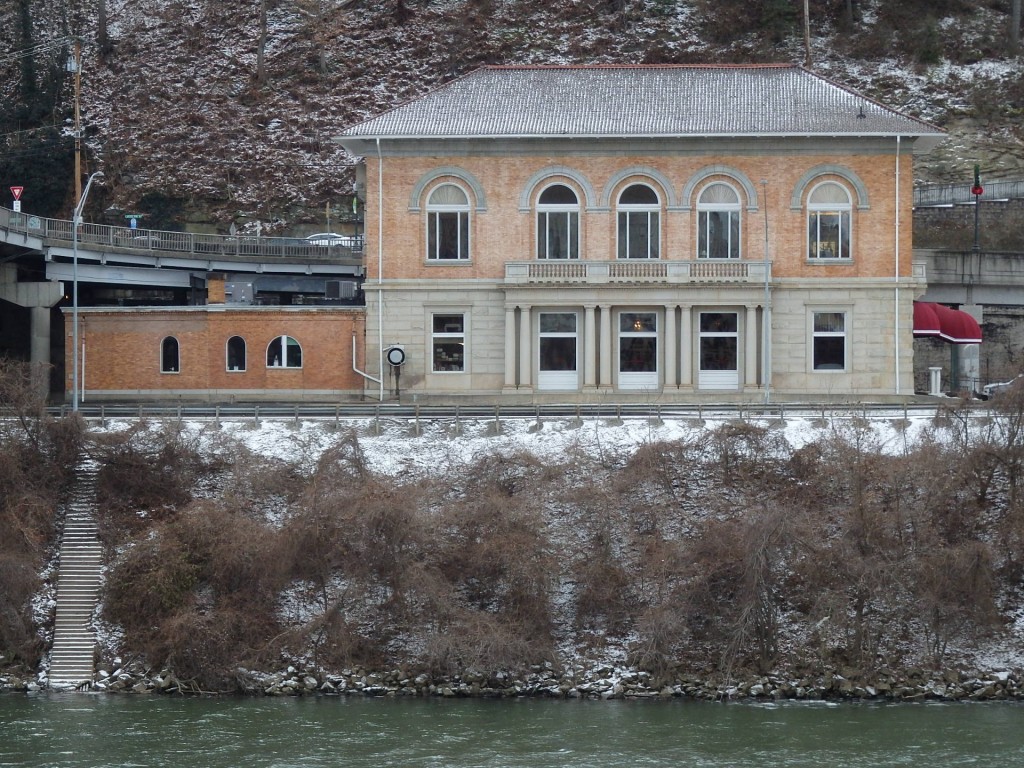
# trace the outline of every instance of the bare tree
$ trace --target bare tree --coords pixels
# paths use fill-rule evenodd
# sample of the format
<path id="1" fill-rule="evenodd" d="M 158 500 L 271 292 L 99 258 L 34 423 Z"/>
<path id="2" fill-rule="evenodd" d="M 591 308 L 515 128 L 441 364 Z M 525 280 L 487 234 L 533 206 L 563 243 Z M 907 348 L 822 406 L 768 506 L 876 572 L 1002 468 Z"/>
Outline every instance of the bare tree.
<path id="1" fill-rule="evenodd" d="M 1022 6 L 1022 0 L 1012 0 L 1011 9 L 1011 18 L 1009 36 L 1009 48 L 1011 53 L 1016 54 L 1019 48 L 1021 24 L 1022 18 L 1021 14 Z"/>
<path id="2" fill-rule="evenodd" d="M 265 53 L 267 37 L 267 0 L 260 0 L 259 9 L 259 38 L 257 52 L 256 75 L 256 80 L 257 86 L 263 85 L 266 79 L 265 64 Z"/>

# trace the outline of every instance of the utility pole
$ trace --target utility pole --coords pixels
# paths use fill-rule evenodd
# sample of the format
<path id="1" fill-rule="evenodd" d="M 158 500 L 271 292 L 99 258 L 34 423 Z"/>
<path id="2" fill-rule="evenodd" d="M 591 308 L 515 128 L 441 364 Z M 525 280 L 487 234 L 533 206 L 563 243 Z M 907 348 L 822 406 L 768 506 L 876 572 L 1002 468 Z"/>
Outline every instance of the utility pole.
<path id="1" fill-rule="evenodd" d="M 809 10 L 809 0 L 804 0 L 804 32 L 805 54 L 805 67 L 810 68 L 812 65 L 810 39 Z"/>
<path id="2" fill-rule="evenodd" d="M 81 41 L 77 38 L 75 42 L 74 65 L 74 117 L 75 139 L 75 164 L 74 168 L 75 184 L 75 200 L 79 201 L 82 197 L 81 150 L 81 128 L 80 105 L 81 75 Z"/>

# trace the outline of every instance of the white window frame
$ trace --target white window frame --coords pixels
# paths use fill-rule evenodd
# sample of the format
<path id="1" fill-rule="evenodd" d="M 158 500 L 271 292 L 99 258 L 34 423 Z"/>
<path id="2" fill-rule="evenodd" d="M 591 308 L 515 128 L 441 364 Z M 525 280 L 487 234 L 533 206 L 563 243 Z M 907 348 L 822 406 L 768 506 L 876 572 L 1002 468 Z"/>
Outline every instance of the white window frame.
<path id="1" fill-rule="evenodd" d="M 656 389 L 659 385 L 659 316 L 657 311 L 643 309 L 622 309 L 618 316 L 618 347 L 617 351 L 618 389 L 629 390 L 643 389 L 647 390 Z M 624 371 L 622 362 L 623 342 L 634 339 L 649 340 L 653 342 L 653 367 L 646 371 Z M 631 327 L 628 322 L 629 317 L 634 317 L 634 323 Z"/>
<path id="2" fill-rule="evenodd" d="M 430 327 L 431 331 L 430 344 L 431 373 L 446 375 L 467 373 L 469 356 L 468 341 L 468 316 L 466 312 L 450 311 L 432 312 L 430 316 Z M 454 358 L 439 361 L 445 365 L 452 365 L 459 364 L 459 368 L 451 368 L 439 367 L 438 345 L 450 345 L 454 343 L 462 345 L 461 361 L 457 363 Z M 436 327 L 439 318 L 459 318 L 459 323 L 445 324 L 440 331 Z"/>
<path id="3" fill-rule="evenodd" d="M 657 191 L 648 184 L 638 182 L 629 185 L 623 189 L 619 196 L 616 220 L 617 231 L 616 240 L 616 258 L 625 260 L 634 259 L 642 259 L 651 260 L 660 258 L 660 223 L 661 201 Z M 620 201 L 625 194 L 636 187 L 641 187 L 650 191 L 655 196 L 655 203 L 624 203 Z M 634 254 L 631 249 L 632 238 L 629 236 L 635 227 L 646 231 L 646 252 Z"/>
<path id="4" fill-rule="evenodd" d="M 697 258 L 702 259 L 740 259 L 742 252 L 742 198 L 738 190 L 731 184 L 721 181 L 714 181 L 703 188 L 698 196 L 697 204 L 698 220 L 697 243 Z M 727 224 L 725 228 L 726 256 L 711 256 L 707 249 L 712 240 L 712 214 L 725 215 Z M 721 186 L 731 191 L 735 198 L 735 203 L 711 202 L 706 201 L 706 197 L 716 186 Z"/>
<path id="5" fill-rule="evenodd" d="M 849 365 L 849 312 L 843 309 L 827 308 L 810 309 L 810 333 L 809 362 L 810 370 L 815 373 L 840 373 L 848 371 Z M 841 367 L 819 367 L 817 360 L 817 340 L 834 339 L 842 339 L 843 362 Z M 838 315 L 842 320 L 842 326 L 841 330 L 828 329 L 818 330 L 818 317 L 824 315 Z"/>
<path id="6" fill-rule="evenodd" d="M 434 187 L 429 193 L 426 205 L 426 241 L 428 262 L 464 262 L 470 260 L 471 231 L 470 220 L 471 208 L 469 194 L 462 186 L 448 181 Z M 454 216 L 456 223 L 455 227 L 456 247 L 454 256 L 444 258 L 440 252 L 442 240 L 442 218 Z M 456 204 L 432 202 L 444 187 L 451 187 L 457 190 L 463 195 L 465 202 Z"/>
<path id="7" fill-rule="evenodd" d="M 740 375 L 743 363 L 743 348 L 741 342 L 741 314 L 735 309 L 709 309 L 700 310 L 697 319 L 697 349 L 698 385 L 699 389 L 722 390 L 738 390 L 740 386 Z M 734 368 L 703 368 L 703 341 L 718 338 L 734 340 L 735 344 Z M 704 330 L 704 317 L 716 314 L 731 315 L 735 320 L 735 330 Z"/>
<path id="8" fill-rule="evenodd" d="M 538 195 L 536 207 L 537 243 L 537 260 L 579 260 L 581 209 L 578 192 L 565 183 L 557 182 L 546 186 Z M 566 234 L 565 255 L 552 255 L 551 230 L 550 223 L 553 216 L 564 216 Z M 541 203 L 540 200 L 546 192 L 555 187 L 563 187 L 571 192 L 577 201 L 573 204 L 563 203 Z"/>
<path id="9" fill-rule="evenodd" d="M 282 335 L 274 337 L 268 344 L 266 356 L 267 364 L 267 368 L 278 370 L 278 369 L 295 370 L 302 369 L 304 364 L 304 357 L 301 344 L 295 338 L 288 335 Z M 287 351 L 289 347 L 289 340 L 294 341 L 299 351 L 299 365 L 289 365 Z M 276 364 L 272 361 L 271 354 L 271 348 L 275 342 L 280 342 L 281 358 Z"/>
<path id="10" fill-rule="evenodd" d="M 849 189 L 838 181 L 826 180 L 814 185 L 808 192 L 807 201 L 807 245 L 809 262 L 846 263 L 852 260 L 853 245 L 852 222 L 852 197 Z M 822 248 L 822 219 L 827 216 L 836 217 L 839 234 L 836 240 L 836 249 Z M 845 203 L 827 202 L 813 202 L 815 193 L 827 187 L 833 187 L 843 192 L 846 199 Z"/>
<path id="11" fill-rule="evenodd" d="M 536 360 L 538 389 L 571 391 L 579 389 L 581 341 L 579 318 L 579 312 L 569 309 L 553 309 L 537 312 L 537 329 Z M 574 369 L 542 369 L 542 347 L 545 339 L 573 339 Z M 573 330 L 544 331 L 544 317 L 550 315 L 563 315 L 573 317 Z"/>

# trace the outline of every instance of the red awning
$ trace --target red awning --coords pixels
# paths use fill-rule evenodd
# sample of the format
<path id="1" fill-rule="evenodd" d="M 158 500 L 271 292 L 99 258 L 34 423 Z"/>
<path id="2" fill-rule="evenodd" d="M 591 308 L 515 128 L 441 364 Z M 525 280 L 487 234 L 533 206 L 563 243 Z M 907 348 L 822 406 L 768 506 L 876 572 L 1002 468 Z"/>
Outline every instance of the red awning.
<path id="1" fill-rule="evenodd" d="M 982 337 L 980 328 L 976 320 L 966 312 L 930 302 L 914 302 L 914 320 L 913 333 L 915 337 L 936 336 L 950 343 L 960 344 L 982 343 Z"/>

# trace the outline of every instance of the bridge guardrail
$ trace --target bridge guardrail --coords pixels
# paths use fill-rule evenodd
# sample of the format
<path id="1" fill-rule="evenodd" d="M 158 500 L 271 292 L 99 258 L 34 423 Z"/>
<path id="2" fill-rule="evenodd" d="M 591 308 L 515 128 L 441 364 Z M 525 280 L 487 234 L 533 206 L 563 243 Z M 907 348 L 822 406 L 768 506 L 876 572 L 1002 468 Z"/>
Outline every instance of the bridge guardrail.
<path id="1" fill-rule="evenodd" d="M 934 207 L 973 203 L 975 198 L 971 191 L 973 183 L 919 185 L 914 188 L 914 207 Z M 1024 198 L 1024 181 L 991 181 L 983 184 L 984 192 L 978 199 L 982 201 L 988 201 Z"/>
<path id="2" fill-rule="evenodd" d="M 356 245 L 315 245 L 301 238 L 287 237 L 259 237 L 244 235 L 220 235 L 131 228 L 89 223 L 81 223 L 78 228 L 78 243 L 84 246 L 98 246 L 133 252 L 165 252 L 191 255 L 199 258 L 212 256 L 267 257 L 341 260 L 362 263 L 362 242 L 356 239 Z M 28 236 L 70 245 L 73 240 L 72 221 L 37 216 L 0 207 L 0 229 Z"/>

